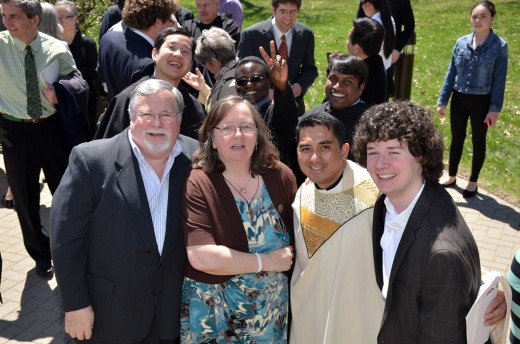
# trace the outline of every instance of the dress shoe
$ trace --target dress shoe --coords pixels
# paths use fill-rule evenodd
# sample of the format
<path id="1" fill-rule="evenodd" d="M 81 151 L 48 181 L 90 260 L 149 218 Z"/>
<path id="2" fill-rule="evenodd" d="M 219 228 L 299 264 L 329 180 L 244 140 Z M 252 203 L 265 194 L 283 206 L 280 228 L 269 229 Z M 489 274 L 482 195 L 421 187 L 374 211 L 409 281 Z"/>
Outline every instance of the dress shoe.
<path id="1" fill-rule="evenodd" d="M 40 277 L 46 279 L 52 279 L 54 272 L 52 265 L 49 263 L 41 263 L 41 262 L 36 264 L 36 274 Z"/>
<path id="2" fill-rule="evenodd" d="M 5 208 L 9 209 L 13 209 L 14 207 L 14 200 L 7 200 L 5 195 L 1 197 L 1 202 Z"/>
<path id="3" fill-rule="evenodd" d="M 478 186 L 474 191 L 464 190 L 462 194 L 463 198 L 470 198 L 475 196 L 476 195 L 478 191 Z"/>
<path id="4" fill-rule="evenodd" d="M 448 188 L 446 187 L 451 187 L 456 185 L 456 179 L 452 181 L 453 182 L 441 184 L 443 187 Z"/>

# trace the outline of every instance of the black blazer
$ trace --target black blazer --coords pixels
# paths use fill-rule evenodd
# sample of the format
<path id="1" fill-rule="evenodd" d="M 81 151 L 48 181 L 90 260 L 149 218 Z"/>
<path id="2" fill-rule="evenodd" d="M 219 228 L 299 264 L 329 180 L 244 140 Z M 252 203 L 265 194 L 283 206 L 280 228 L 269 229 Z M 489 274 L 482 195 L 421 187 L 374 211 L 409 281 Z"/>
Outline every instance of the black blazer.
<path id="1" fill-rule="evenodd" d="M 317 77 L 318 73 L 314 56 L 315 41 L 314 37 L 314 33 L 311 29 L 300 23 L 294 23 L 291 49 L 289 54 L 288 67 L 288 80 L 291 84 L 298 83 L 302 89 L 302 95 L 304 95 Z M 262 46 L 266 52 L 270 52 L 270 40 L 275 41 L 271 18 L 267 20 L 256 24 L 243 31 L 238 48 L 237 55 L 241 58 L 249 56 L 256 56 L 262 59 L 258 48 Z M 279 53 L 277 47 L 277 55 Z"/>
<path id="2" fill-rule="evenodd" d="M 470 231 L 448 192 L 438 184 L 427 183 L 413 210 L 404 231 L 396 253 L 391 272 L 384 313 L 378 338 L 378 343 L 466 343 L 466 332 L 465 317 L 476 298 L 480 284 L 480 263 L 477 245 Z M 383 234 L 386 209 L 383 194 L 378 200 L 374 209 L 373 238 L 374 261 L 377 281 L 380 287 L 383 287 L 381 238 Z"/>
<path id="3" fill-rule="evenodd" d="M 184 151 L 176 157 L 169 178 L 168 213 L 164 246 L 160 256 L 157 246 L 148 202 L 137 159 L 132 153 L 127 130 L 110 139 L 93 141 L 75 147 L 71 154 L 68 167 L 54 196 L 51 211 L 51 247 L 62 307 L 65 312 L 81 309 L 91 305 L 95 314 L 93 340 L 117 343 L 133 343 L 143 340 L 151 329 L 152 321 L 155 316 L 159 335 L 162 339 L 172 340 L 179 336 L 181 294 L 186 253 L 180 219 L 180 205 L 184 182 L 191 168 L 190 156 L 194 146 L 189 145 L 194 141 L 188 138 L 179 138 Z"/>
<path id="4" fill-rule="evenodd" d="M 152 75 L 154 63 L 151 56 L 153 45 L 136 33 L 131 28 L 126 27 L 123 32 L 111 31 L 107 32 L 102 38 L 100 42 L 99 55 L 99 70 L 104 81 L 106 82 L 108 90 L 108 100 L 110 100 L 122 91 L 128 86 L 137 81 L 146 75 Z"/>

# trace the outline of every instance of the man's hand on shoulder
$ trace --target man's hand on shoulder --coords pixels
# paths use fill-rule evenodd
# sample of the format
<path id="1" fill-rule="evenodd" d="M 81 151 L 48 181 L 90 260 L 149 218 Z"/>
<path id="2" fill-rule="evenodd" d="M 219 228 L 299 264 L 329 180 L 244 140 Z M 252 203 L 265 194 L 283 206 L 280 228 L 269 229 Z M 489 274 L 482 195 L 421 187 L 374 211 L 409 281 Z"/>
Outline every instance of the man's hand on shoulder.
<path id="1" fill-rule="evenodd" d="M 81 309 L 75 311 L 65 312 L 65 319 L 64 326 L 65 332 L 69 334 L 73 338 L 80 340 L 86 340 L 90 339 L 92 335 L 92 331 L 94 320 L 94 312 L 91 306 Z"/>

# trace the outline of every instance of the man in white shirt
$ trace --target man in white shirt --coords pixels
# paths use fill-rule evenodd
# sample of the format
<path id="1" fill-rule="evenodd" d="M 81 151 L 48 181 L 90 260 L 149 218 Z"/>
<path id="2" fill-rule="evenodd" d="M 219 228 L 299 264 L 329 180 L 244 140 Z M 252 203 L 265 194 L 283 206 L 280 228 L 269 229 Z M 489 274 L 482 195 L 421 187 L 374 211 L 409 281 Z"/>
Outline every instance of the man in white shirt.
<path id="1" fill-rule="evenodd" d="M 408 102 L 394 102 L 371 107 L 362 117 L 358 124 L 354 141 L 354 151 L 358 162 L 367 169 L 382 194 L 374 207 L 373 244 L 376 278 L 385 301 L 385 307 L 377 342 L 409 343 L 466 343 L 465 317 L 476 298 L 480 284 L 480 263 L 477 245 L 461 214 L 450 196 L 438 182 L 443 170 L 443 147 L 442 138 L 431 119 L 431 113 L 427 109 Z"/>

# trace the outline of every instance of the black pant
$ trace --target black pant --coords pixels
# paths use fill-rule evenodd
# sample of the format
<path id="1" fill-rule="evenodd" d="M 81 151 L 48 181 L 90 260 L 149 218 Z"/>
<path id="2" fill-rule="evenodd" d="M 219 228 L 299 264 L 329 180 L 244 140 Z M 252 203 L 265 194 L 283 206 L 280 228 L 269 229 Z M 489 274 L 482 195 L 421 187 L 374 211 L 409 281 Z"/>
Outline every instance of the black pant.
<path id="1" fill-rule="evenodd" d="M 0 125 L 7 131 L 7 138 L 11 141 L 12 146 L 3 145 L 3 152 L 8 182 L 16 202 L 16 209 L 22 232 L 25 246 L 30 256 L 37 262 L 50 264 L 51 258 L 49 238 L 43 233 L 40 216 L 40 189 L 39 180 L 40 170 L 43 169 L 51 194 L 55 191 L 67 166 L 68 158 L 61 140 L 58 117 L 56 114 L 51 117 L 38 123 L 16 122 L 8 120 L 0 116 Z"/>
<path id="2" fill-rule="evenodd" d="M 484 163 L 486 152 L 486 137 L 488 128 L 484 121 L 489 109 L 491 99 L 491 95 L 473 95 L 463 94 L 453 90 L 453 92 L 450 109 L 450 119 L 452 140 L 451 142 L 449 158 L 449 176 L 456 176 L 463 150 L 463 146 L 466 136 L 466 130 L 468 119 L 470 119 L 473 150 L 472 164 L 470 181 L 474 182 L 478 181 L 479 174 Z"/>

